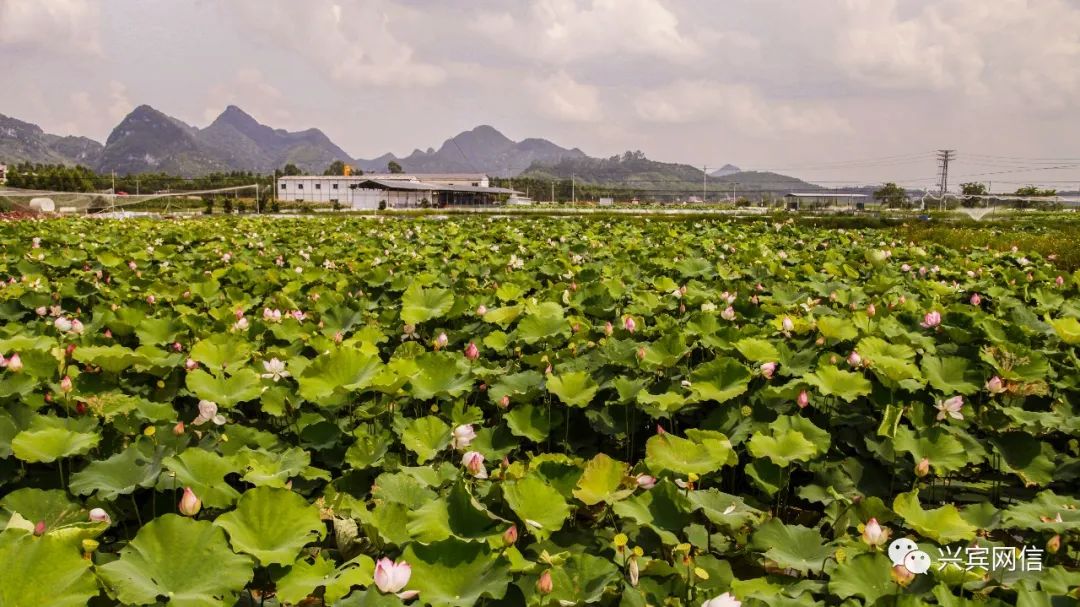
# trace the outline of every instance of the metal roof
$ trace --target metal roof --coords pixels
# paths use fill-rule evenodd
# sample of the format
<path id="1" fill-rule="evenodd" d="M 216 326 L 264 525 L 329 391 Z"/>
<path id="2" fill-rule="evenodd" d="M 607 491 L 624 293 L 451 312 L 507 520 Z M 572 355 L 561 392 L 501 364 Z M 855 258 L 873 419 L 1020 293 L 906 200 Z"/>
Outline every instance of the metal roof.
<path id="1" fill-rule="evenodd" d="M 865 194 L 835 193 L 789 193 L 784 196 L 798 198 L 803 197 L 826 198 L 864 198 L 869 197 Z"/>
<path id="2" fill-rule="evenodd" d="M 393 190 L 424 191 L 456 192 L 465 193 L 514 194 L 515 190 L 505 188 L 438 184 L 432 183 L 391 180 L 365 179 L 354 184 L 358 188 L 364 188 L 373 183 L 378 189 Z"/>

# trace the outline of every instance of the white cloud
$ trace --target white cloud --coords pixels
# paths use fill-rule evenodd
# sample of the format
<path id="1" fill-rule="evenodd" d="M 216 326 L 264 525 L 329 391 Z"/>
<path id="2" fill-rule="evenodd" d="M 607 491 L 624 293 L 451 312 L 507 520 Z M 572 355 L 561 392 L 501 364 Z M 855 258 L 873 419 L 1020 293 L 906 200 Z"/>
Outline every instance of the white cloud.
<path id="1" fill-rule="evenodd" d="M 832 108 L 814 103 L 800 103 L 777 101 L 766 98 L 754 87 L 744 84 L 729 84 L 704 80 L 679 80 L 667 85 L 637 94 L 634 104 L 638 118 L 655 123 L 680 124 L 706 122 L 760 135 L 793 133 L 808 135 L 851 132 L 851 125 Z"/>
<path id="2" fill-rule="evenodd" d="M 599 91 L 596 87 L 578 82 L 565 71 L 561 70 L 546 77 L 528 79 L 529 94 L 539 112 L 548 117 L 564 122 L 587 122 L 599 120 L 602 115 Z"/>
<path id="3" fill-rule="evenodd" d="M 271 37 L 275 43 L 287 46 L 316 66 L 332 79 L 345 84 L 390 87 L 434 86 L 445 81 L 445 71 L 437 65 L 418 59 L 406 38 L 398 36 L 393 27 L 395 20 L 409 16 L 410 9 L 386 0 L 313 0 L 300 3 L 268 3 L 252 0 L 224 3 L 223 10 L 239 10 L 243 22 L 251 23 Z"/>
<path id="4" fill-rule="evenodd" d="M 650 57 L 685 63 L 700 56 L 703 51 L 698 43 L 683 30 L 676 15 L 658 0 L 555 0 L 540 0 L 530 4 L 530 9 L 519 17 L 503 14 L 480 14 L 473 29 L 486 35 L 511 51 L 558 65 L 591 58 L 632 55 Z"/>
<path id="5" fill-rule="evenodd" d="M 5 46 L 48 53 L 65 54 L 88 53 L 95 56 L 101 54 L 98 31 L 99 13 L 96 3 L 86 0 L 0 0 L 0 49 Z"/>

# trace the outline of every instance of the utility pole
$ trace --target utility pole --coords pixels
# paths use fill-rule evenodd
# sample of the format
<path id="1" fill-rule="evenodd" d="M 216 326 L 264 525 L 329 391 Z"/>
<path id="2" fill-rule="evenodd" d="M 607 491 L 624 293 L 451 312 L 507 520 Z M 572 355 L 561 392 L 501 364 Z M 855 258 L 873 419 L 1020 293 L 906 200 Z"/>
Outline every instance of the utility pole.
<path id="1" fill-rule="evenodd" d="M 554 206 L 555 200 L 555 183 L 556 182 L 552 181 L 551 186 L 551 202 Z"/>
<path id="2" fill-rule="evenodd" d="M 707 166 L 703 166 L 703 191 L 702 202 L 705 203 L 707 198 Z"/>
<path id="3" fill-rule="evenodd" d="M 111 173 L 112 185 L 112 194 L 115 195 L 116 193 L 115 175 L 115 171 L 114 169 Z"/>
<path id="4" fill-rule="evenodd" d="M 575 177 L 576 177 L 574 173 L 572 173 L 572 204 L 576 204 L 576 200 Z"/>
<path id="5" fill-rule="evenodd" d="M 733 182 L 732 185 L 732 203 L 735 204 L 736 200 L 736 192 L 737 182 Z"/>
<path id="6" fill-rule="evenodd" d="M 948 166 L 950 161 L 956 158 L 956 150 L 940 149 L 937 153 L 937 157 L 939 161 L 940 187 L 940 197 L 939 210 L 944 204 L 944 198 L 947 191 L 948 183 Z"/>

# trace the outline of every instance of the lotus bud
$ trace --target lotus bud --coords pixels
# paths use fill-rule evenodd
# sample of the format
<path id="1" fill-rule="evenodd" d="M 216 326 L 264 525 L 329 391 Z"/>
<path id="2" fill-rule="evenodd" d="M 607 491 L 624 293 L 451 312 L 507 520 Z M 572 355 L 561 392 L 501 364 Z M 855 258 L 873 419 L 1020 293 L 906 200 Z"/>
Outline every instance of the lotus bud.
<path id="1" fill-rule="evenodd" d="M 544 595 L 550 594 L 553 590 L 553 583 L 550 570 L 545 570 L 540 576 L 536 584 L 537 591 L 541 594 Z"/>
<path id="2" fill-rule="evenodd" d="M 638 487 L 648 490 L 653 488 L 657 482 L 656 478 L 650 475 L 644 474 L 639 474 L 634 479 Z"/>
<path id="3" fill-rule="evenodd" d="M 624 328 L 630 333 L 634 333 L 637 327 L 636 323 L 631 315 L 624 318 Z"/>
<path id="4" fill-rule="evenodd" d="M 545 371 L 545 375 L 551 375 L 553 372 L 553 368 L 551 364 L 550 363 L 546 366 Z"/>
<path id="5" fill-rule="evenodd" d="M 741 601 L 737 600 L 733 595 L 728 592 L 726 592 L 702 603 L 701 607 L 741 607 Z"/>
<path id="6" fill-rule="evenodd" d="M 77 402 L 75 406 L 75 410 L 76 414 L 80 415 L 84 415 L 87 410 L 86 404 L 82 402 Z"/>
<path id="7" fill-rule="evenodd" d="M 48 312 L 47 308 L 45 306 L 41 306 L 37 308 L 36 307 L 35 313 L 39 316 L 45 316 Z"/>
<path id="8" fill-rule="evenodd" d="M 862 359 L 860 355 L 856 351 L 852 351 L 847 359 L 848 364 L 853 367 L 859 367 L 862 363 Z"/>
<path id="9" fill-rule="evenodd" d="M 1046 545 L 1046 551 L 1051 554 L 1057 554 L 1060 550 L 1062 541 L 1060 534 L 1056 534 L 1049 539 Z"/>
<path id="10" fill-rule="evenodd" d="M 186 516 L 194 517 L 201 510 L 202 502 L 190 487 L 185 487 L 183 494 L 178 506 L 180 513 Z"/>
<path id="11" fill-rule="evenodd" d="M 640 572 L 639 570 L 638 559 L 635 557 L 631 557 L 628 566 L 628 574 L 630 583 L 632 587 L 636 587 L 638 585 Z"/>
<path id="12" fill-rule="evenodd" d="M 59 332 L 64 333 L 71 331 L 72 327 L 72 322 L 68 319 L 63 317 L 59 317 L 54 320 L 54 326 Z"/>
<path id="13" fill-rule="evenodd" d="M 815 344 L 818 346 L 823 346 L 825 343 L 825 339 L 822 335 L 815 340 Z"/>
<path id="14" fill-rule="evenodd" d="M 480 453 L 476 451 L 470 451 L 465 453 L 462 459 L 462 464 L 471 475 L 477 478 L 484 479 L 489 478 L 484 463 L 484 456 Z"/>
<path id="15" fill-rule="evenodd" d="M 43 535 L 46 531 L 46 524 L 44 520 L 40 520 L 35 524 L 33 532 L 34 536 L 39 536 Z"/>
<path id="16" fill-rule="evenodd" d="M 637 351 L 637 356 L 640 360 L 644 360 L 647 354 L 646 348 L 644 347 L 639 347 Z"/>
<path id="17" fill-rule="evenodd" d="M 659 423 L 658 422 L 656 427 L 657 431 L 658 436 L 659 435 L 663 435 L 667 433 L 663 426 Z"/>
<path id="18" fill-rule="evenodd" d="M 436 337 L 435 342 L 435 348 L 440 349 L 444 347 L 448 344 L 448 338 L 444 332 L 440 332 L 440 334 Z"/>
<path id="19" fill-rule="evenodd" d="M 1005 392 L 1005 387 L 1001 378 L 995 375 L 991 379 L 987 381 L 985 387 L 988 392 L 995 395 Z"/>
<path id="20" fill-rule="evenodd" d="M 384 593 L 399 593 L 398 597 L 405 598 L 401 595 L 408 594 L 415 597 L 415 592 L 401 593 L 411 577 L 411 566 L 405 561 L 396 563 L 387 558 L 382 558 L 376 564 L 373 576 L 373 580 L 377 588 Z"/>
<path id="21" fill-rule="evenodd" d="M 73 383 L 71 377 L 65 375 L 60 382 L 60 390 L 66 394 L 71 392 L 73 388 Z"/>
<path id="22" fill-rule="evenodd" d="M 776 369 L 778 363 L 772 362 L 766 362 L 761 365 L 761 372 L 763 376 L 766 380 L 772 379 Z"/>
<path id="23" fill-rule="evenodd" d="M 471 361 L 475 361 L 479 356 L 479 351 L 477 346 L 472 342 L 470 342 L 465 349 L 465 357 Z"/>
<path id="24" fill-rule="evenodd" d="M 151 294 L 146 297 L 146 302 L 150 305 L 154 305 L 156 302 L 156 297 L 152 294 Z"/>
<path id="25" fill-rule="evenodd" d="M 924 457 L 915 467 L 914 471 L 916 476 L 920 478 L 927 476 L 930 472 L 930 463 L 929 459 Z"/>
<path id="26" fill-rule="evenodd" d="M 875 305 L 872 303 L 867 306 L 866 311 L 867 315 L 870 317 L 874 317 L 876 314 L 876 309 Z"/>
<path id="27" fill-rule="evenodd" d="M 504 409 L 508 408 L 510 404 L 510 399 L 508 395 L 504 395 L 500 400 L 499 402 L 499 406 Z"/>
<path id="28" fill-rule="evenodd" d="M 182 420 L 177 422 L 174 426 L 172 430 L 173 434 L 177 436 L 181 436 L 185 434 L 185 425 Z"/>
<path id="29" fill-rule="evenodd" d="M 7 364 L 7 369 L 14 373 L 18 373 L 25 367 L 18 353 L 14 353 L 8 361 Z"/>
<path id="30" fill-rule="evenodd" d="M 1055 284 L 1058 286 L 1062 286 L 1064 284 L 1064 280 L 1062 276 L 1058 275 L 1055 280 Z"/>
<path id="31" fill-rule="evenodd" d="M 891 574 L 892 580 L 899 585 L 903 587 L 907 586 L 915 579 L 915 575 L 911 572 L 903 565 L 896 565 L 892 567 Z"/>
<path id="32" fill-rule="evenodd" d="M 111 519 L 108 513 L 104 509 L 100 508 L 93 508 L 89 513 L 89 520 L 92 522 L 103 522 L 111 526 Z"/>
<path id="33" fill-rule="evenodd" d="M 865 525 L 862 535 L 863 541 L 870 546 L 882 546 L 889 536 L 888 530 L 883 528 L 875 518 L 871 518 Z"/>
<path id="34" fill-rule="evenodd" d="M 785 316 L 782 321 L 782 326 L 784 331 L 791 332 L 794 328 L 794 324 L 791 318 Z"/>
<path id="35" fill-rule="evenodd" d="M 110 329 L 106 329 L 104 333 L 104 337 L 107 339 L 112 339 L 113 336 Z"/>
<path id="36" fill-rule="evenodd" d="M 188 358 L 185 362 L 185 369 L 188 371 L 194 371 L 198 366 L 198 362 L 191 358 Z"/>
<path id="37" fill-rule="evenodd" d="M 806 390 L 801 390 L 797 398 L 797 403 L 800 409 L 806 408 L 809 404 L 809 398 L 808 394 Z"/>
<path id="38" fill-rule="evenodd" d="M 488 310 L 485 305 L 480 305 L 476 310 L 476 315 L 481 317 L 487 314 Z"/>
<path id="39" fill-rule="evenodd" d="M 452 432 L 452 439 L 451 443 L 454 449 L 460 449 L 469 445 L 476 437 L 476 433 L 471 424 L 463 424 L 456 427 Z"/>
<path id="40" fill-rule="evenodd" d="M 973 293 L 970 298 L 970 304 L 973 306 L 980 306 L 982 301 L 981 296 L 977 293 Z"/>
<path id="41" fill-rule="evenodd" d="M 576 282 L 571 282 L 569 288 L 572 291 L 576 291 L 578 288 L 578 286 Z"/>
<path id="42" fill-rule="evenodd" d="M 512 525 L 503 533 L 502 537 L 504 544 L 508 546 L 515 544 L 518 538 L 518 533 L 516 525 Z"/>
<path id="43" fill-rule="evenodd" d="M 67 345 L 65 349 L 65 357 L 70 358 L 74 352 L 77 348 L 76 344 L 72 343 Z"/>

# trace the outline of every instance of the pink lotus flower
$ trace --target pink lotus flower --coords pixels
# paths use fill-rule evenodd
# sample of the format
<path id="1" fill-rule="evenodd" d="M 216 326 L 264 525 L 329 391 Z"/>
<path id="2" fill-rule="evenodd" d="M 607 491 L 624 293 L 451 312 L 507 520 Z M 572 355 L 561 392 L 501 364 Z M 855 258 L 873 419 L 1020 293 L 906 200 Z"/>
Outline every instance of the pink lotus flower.
<path id="1" fill-rule="evenodd" d="M 64 333 L 71 331 L 72 327 L 72 322 L 68 319 L 64 317 L 58 317 L 53 322 L 54 326 L 59 332 Z"/>
<path id="2" fill-rule="evenodd" d="M 464 424 L 458 426 L 452 430 L 452 437 L 451 444 L 454 449 L 461 449 L 469 445 L 477 436 L 472 424 Z"/>
<path id="3" fill-rule="evenodd" d="M 944 420 L 950 417 L 957 420 L 962 420 L 963 416 L 961 410 L 963 403 L 963 397 L 958 395 L 948 399 L 940 401 L 935 405 L 939 412 L 936 419 L 940 421 Z"/>
<path id="4" fill-rule="evenodd" d="M 35 313 L 39 316 L 44 316 L 48 313 L 48 309 L 44 306 L 39 306 L 41 307 L 36 308 Z"/>
<path id="5" fill-rule="evenodd" d="M 905 263 L 906 264 L 902 264 L 900 269 L 905 273 L 910 271 L 911 270 L 911 266 L 910 265 Z"/>
<path id="6" fill-rule="evenodd" d="M 198 404 L 199 413 L 197 417 L 192 421 L 192 425 L 199 426 L 211 421 L 216 425 L 224 425 L 227 421 L 222 415 L 218 414 L 218 406 L 215 402 L 206 400 L 200 400 Z"/>
<path id="7" fill-rule="evenodd" d="M 480 305 L 476 310 L 476 315 L 481 317 L 487 314 L 488 310 L 485 305 Z"/>
<path id="8" fill-rule="evenodd" d="M 926 312 L 921 326 L 924 328 L 933 328 L 937 327 L 941 324 L 942 320 L 941 314 L 936 311 Z"/>
<path id="9" fill-rule="evenodd" d="M 73 383 L 71 377 L 65 375 L 61 380 L 59 385 L 62 392 L 67 393 L 71 392 L 73 388 Z"/>
<path id="10" fill-rule="evenodd" d="M 866 524 L 863 531 L 862 538 L 864 542 L 871 546 L 881 546 L 887 541 L 889 534 L 888 529 L 882 527 L 875 518 L 871 518 Z"/>
<path id="11" fill-rule="evenodd" d="M 545 570 L 540 576 L 536 584 L 537 591 L 541 594 L 544 595 L 550 594 L 554 588 L 550 570 Z"/>
<path id="12" fill-rule="evenodd" d="M 794 324 L 791 318 L 785 316 L 782 321 L 782 326 L 783 330 L 789 332 L 794 329 Z"/>
<path id="13" fill-rule="evenodd" d="M 436 349 L 440 349 L 444 347 L 448 344 L 448 338 L 444 332 L 440 332 L 440 334 L 436 338 L 434 344 Z"/>
<path id="14" fill-rule="evenodd" d="M 1062 286 L 1064 284 L 1064 280 L 1062 276 L 1058 275 L 1055 280 L 1055 284 L 1058 286 Z"/>
<path id="15" fill-rule="evenodd" d="M 623 323 L 625 329 L 630 333 L 635 333 L 637 326 L 632 316 L 626 316 Z"/>
<path id="16" fill-rule="evenodd" d="M 290 314 L 291 317 L 298 322 L 302 322 L 306 319 L 306 315 L 303 311 L 299 310 L 293 310 Z"/>
<path id="17" fill-rule="evenodd" d="M 980 306 L 982 301 L 981 296 L 977 293 L 973 293 L 970 298 L 970 304 L 973 306 Z"/>
<path id="18" fill-rule="evenodd" d="M 395 594 L 402 599 L 408 599 L 416 596 L 419 591 L 403 591 L 411 577 L 411 566 L 405 561 L 396 563 L 385 557 L 377 561 L 374 573 L 374 583 L 381 592 Z"/>
<path id="19" fill-rule="evenodd" d="M 18 353 L 14 353 L 7 362 L 7 369 L 14 373 L 18 373 L 25 367 Z"/>
<path id="20" fill-rule="evenodd" d="M 988 392 L 996 395 L 1005 392 L 1006 389 L 1004 383 L 1000 377 L 996 375 L 986 382 L 985 387 Z"/>
<path id="21" fill-rule="evenodd" d="M 853 350 L 850 354 L 847 359 L 848 364 L 853 367 L 857 367 L 861 365 L 863 361 L 861 357 L 857 352 Z"/>
<path id="22" fill-rule="evenodd" d="M 477 346 L 472 342 L 470 342 L 465 349 L 464 353 L 466 358 L 471 361 L 475 361 L 479 356 L 479 351 Z"/>
<path id="23" fill-rule="evenodd" d="M 725 593 L 702 603 L 701 607 L 741 607 L 741 601 L 737 600 L 732 594 L 725 592 Z"/>
<path id="24" fill-rule="evenodd" d="M 653 488 L 657 482 L 656 478 L 650 475 L 644 474 L 640 474 L 635 477 L 635 481 L 638 487 L 648 490 Z"/>
<path id="25" fill-rule="evenodd" d="M 734 310 L 731 306 L 727 306 L 720 314 L 723 319 L 729 321 L 734 321 L 736 314 Z"/>
<path id="26" fill-rule="evenodd" d="M 104 522 L 107 524 L 111 525 L 111 519 L 108 513 L 104 509 L 100 508 L 95 508 L 89 511 L 89 520 L 92 522 Z"/>
<path id="27" fill-rule="evenodd" d="M 484 462 L 485 458 L 482 454 L 476 451 L 469 451 L 464 454 L 462 460 L 462 464 L 472 476 L 482 479 L 488 478 L 488 474 Z"/>
<path id="28" fill-rule="evenodd" d="M 797 398 L 797 403 L 801 410 L 805 408 L 809 405 L 809 398 L 808 394 L 806 390 L 801 390 Z"/>
<path id="29" fill-rule="evenodd" d="M 201 509 L 202 503 L 198 496 L 193 491 L 190 487 L 185 487 L 183 494 L 178 506 L 179 512 L 186 516 L 195 516 Z"/>
<path id="30" fill-rule="evenodd" d="M 767 380 L 772 379 L 773 376 L 777 367 L 777 363 L 773 362 L 766 362 L 761 365 L 761 373 Z"/>
<path id="31" fill-rule="evenodd" d="M 72 334 L 80 335 L 84 332 L 85 328 L 82 322 L 76 318 L 71 321 L 71 328 L 70 330 Z"/>
<path id="32" fill-rule="evenodd" d="M 246 317 L 242 317 L 233 324 L 233 329 L 237 331 L 246 331 L 249 327 L 249 322 Z"/>
<path id="33" fill-rule="evenodd" d="M 185 362 L 185 370 L 190 371 L 195 370 L 198 366 L 198 362 L 193 359 L 189 358 Z"/>

